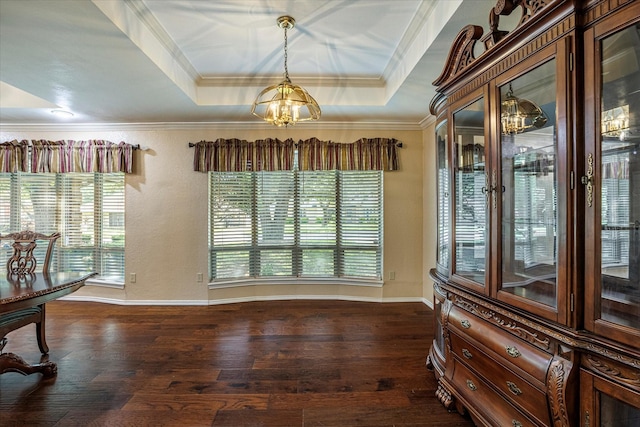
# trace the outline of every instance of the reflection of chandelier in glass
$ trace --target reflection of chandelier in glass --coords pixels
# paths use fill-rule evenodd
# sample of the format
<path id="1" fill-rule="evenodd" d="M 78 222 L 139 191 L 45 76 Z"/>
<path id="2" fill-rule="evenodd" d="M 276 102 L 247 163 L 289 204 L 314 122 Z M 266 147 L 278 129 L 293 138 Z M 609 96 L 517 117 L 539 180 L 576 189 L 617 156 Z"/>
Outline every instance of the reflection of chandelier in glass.
<path id="1" fill-rule="evenodd" d="M 601 130 L 603 136 L 619 137 L 620 141 L 627 138 L 629 127 L 629 108 L 628 104 L 608 110 L 602 111 Z"/>
<path id="2" fill-rule="evenodd" d="M 506 96 L 501 105 L 501 125 L 502 133 L 507 135 L 521 133 L 532 127 L 541 128 L 547 122 L 547 118 L 541 108 L 531 101 L 515 97 L 510 83 Z"/>
<path id="3" fill-rule="evenodd" d="M 294 28 L 295 20 L 289 16 L 282 16 L 277 19 L 278 26 L 284 30 L 284 80 L 277 85 L 273 85 L 266 88 L 258 95 L 252 106 L 251 112 L 264 120 L 277 126 L 295 125 L 298 121 L 319 120 L 321 113 L 321 109 L 313 97 L 303 88 L 292 83 L 289 77 L 287 62 L 287 30 Z"/>

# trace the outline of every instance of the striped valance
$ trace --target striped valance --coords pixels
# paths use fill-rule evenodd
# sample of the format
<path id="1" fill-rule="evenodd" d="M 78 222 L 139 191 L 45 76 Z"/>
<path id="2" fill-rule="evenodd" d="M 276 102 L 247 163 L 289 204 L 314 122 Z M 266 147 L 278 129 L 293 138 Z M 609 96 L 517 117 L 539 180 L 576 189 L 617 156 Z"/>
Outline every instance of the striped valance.
<path id="1" fill-rule="evenodd" d="M 13 173 L 28 170 L 28 144 L 14 140 L 12 141 L 0 143 L 0 172 Z"/>
<path id="2" fill-rule="evenodd" d="M 133 145 L 123 142 L 118 143 L 102 140 L 89 140 L 83 141 L 65 140 L 57 141 L 35 140 L 24 140 L 7 142 L 0 144 L 0 172 L 64 173 L 73 172 L 87 172 L 110 173 L 117 172 L 132 173 Z"/>
<path id="3" fill-rule="evenodd" d="M 252 142 L 236 139 L 219 139 L 215 141 L 202 141 L 195 144 L 194 163 L 194 170 L 199 172 L 218 171 L 228 172 L 235 171 L 241 172 L 248 171 L 266 171 L 289 170 L 293 168 L 295 149 L 295 142 L 290 139 L 283 141 L 276 139 L 259 140 Z"/>
<path id="4" fill-rule="evenodd" d="M 311 138 L 294 142 L 291 138 L 284 141 L 271 139 L 252 141 L 233 139 L 219 139 L 215 141 L 203 141 L 190 145 L 195 147 L 194 158 L 194 170 L 199 172 L 220 171 L 267 171 L 292 170 L 294 166 L 294 157 L 297 149 L 298 170 L 379 170 L 392 171 L 398 169 L 397 140 L 388 138 L 363 138 L 352 143 L 342 143 Z"/>
<path id="5" fill-rule="evenodd" d="M 298 164 L 300 170 L 374 170 L 393 171 L 398 169 L 398 158 L 397 153 L 398 141 L 394 139 L 384 138 L 361 139 L 352 143 L 341 143 L 329 141 L 322 141 L 315 138 L 298 142 Z"/>
<path id="6" fill-rule="evenodd" d="M 629 179 L 629 154 L 615 155 L 611 155 L 606 157 L 602 164 L 602 179 L 627 180 Z"/>

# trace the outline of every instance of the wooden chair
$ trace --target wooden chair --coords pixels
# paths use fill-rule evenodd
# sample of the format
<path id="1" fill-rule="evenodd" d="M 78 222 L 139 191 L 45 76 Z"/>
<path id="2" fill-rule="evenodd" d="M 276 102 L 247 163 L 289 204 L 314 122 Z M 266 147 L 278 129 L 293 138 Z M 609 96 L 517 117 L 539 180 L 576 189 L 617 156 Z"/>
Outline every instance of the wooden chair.
<path id="1" fill-rule="evenodd" d="M 0 236 L 0 240 L 12 240 L 13 254 L 8 260 L 6 265 L 8 276 L 17 278 L 23 276 L 34 274 L 38 263 L 34 253 L 38 241 L 48 241 L 48 244 L 42 267 L 42 272 L 46 274 L 49 272 L 49 266 L 52 256 L 55 243 L 60 236 L 57 232 L 50 235 L 46 235 L 32 231 L 28 230 Z"/>
<path id="2" fill-rule="evenodd" d="M 42 234 L 29 230 L 4 235 L 0 235 L 0 240 L 12 240 L 13 254 L 8 260 L 6 266 L 6 273 L 8 278 L 15 282 L 17 286 L 28 286 L 35 276 L 38 262 L 34 253 L 39 241 L 44 241 L 48 243 L 41 270 L 43 275 L 48 275 L 54 247 L 57 240 L 61 235 L 57 232 L 50 235 Z M 21 310 L 0 316 L 0 351 L 3 342 L 6 342 L 4 338 L 9 332 L 35 322 L 38 346 L 42 354 L 47 354 L 49 350 L 45 338 L 45 304 L 35 307 Z"/>

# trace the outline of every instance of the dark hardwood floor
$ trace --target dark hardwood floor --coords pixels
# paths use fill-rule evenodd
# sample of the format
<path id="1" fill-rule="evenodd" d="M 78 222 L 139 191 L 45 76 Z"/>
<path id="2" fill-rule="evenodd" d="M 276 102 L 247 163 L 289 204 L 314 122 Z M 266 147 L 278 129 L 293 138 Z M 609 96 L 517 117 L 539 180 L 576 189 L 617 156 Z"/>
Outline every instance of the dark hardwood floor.
<path id="1" fill-rule="evenodd" d="M 213 306 L 122 306 L 94 303 L 57 301 L 47 305 L 47 339 L 50 349 L 49 359 L 58 364 L 58 376 L 45 381 L 40 374 L 25 376 L 15 373 L 0 374 L 0 426 L 372 426 L 472 426 L 471 421 L 455 413 L 448 413 L 435 397 L 436 381 L 424 365 L 432 337 L 433 312 L 421 303 L 374 303 L 335 301 L 287 301 L 247 303 Z M 33 324 L 8 334 L 9 342 L 3 351 L 16 353 L 32 364 L 40 360 Z"/>

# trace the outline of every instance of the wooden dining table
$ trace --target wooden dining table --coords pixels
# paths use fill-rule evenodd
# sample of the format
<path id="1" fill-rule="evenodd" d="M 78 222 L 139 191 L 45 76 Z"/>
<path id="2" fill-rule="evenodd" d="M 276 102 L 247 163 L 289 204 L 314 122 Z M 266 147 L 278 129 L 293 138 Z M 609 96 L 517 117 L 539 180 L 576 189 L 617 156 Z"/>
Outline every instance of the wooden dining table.
<path id="1" fill-rule="evenodd" d="M 6 275 L 0 277 L 0 374 L 8 372 L 16 372 L 26 375 L 40 372 L 45 377 L 51 377 L 57 375 L 57 367 L 55 363 L 47 360 L 37 364 L 30 364 L 16 354 L 2 352 L 8 341 L 6 337 L 8 333 L 31 323 L 36 323 L 36 336 L 39 348 L 44 356 L 49 351 L 45 338 L 45 304 L 49 302 L 76 291 L 85 284 L 86 280 L 98 274 L 93 272 L 58 272 L 56 273 L 36 273 L 19 276 Z"/>

